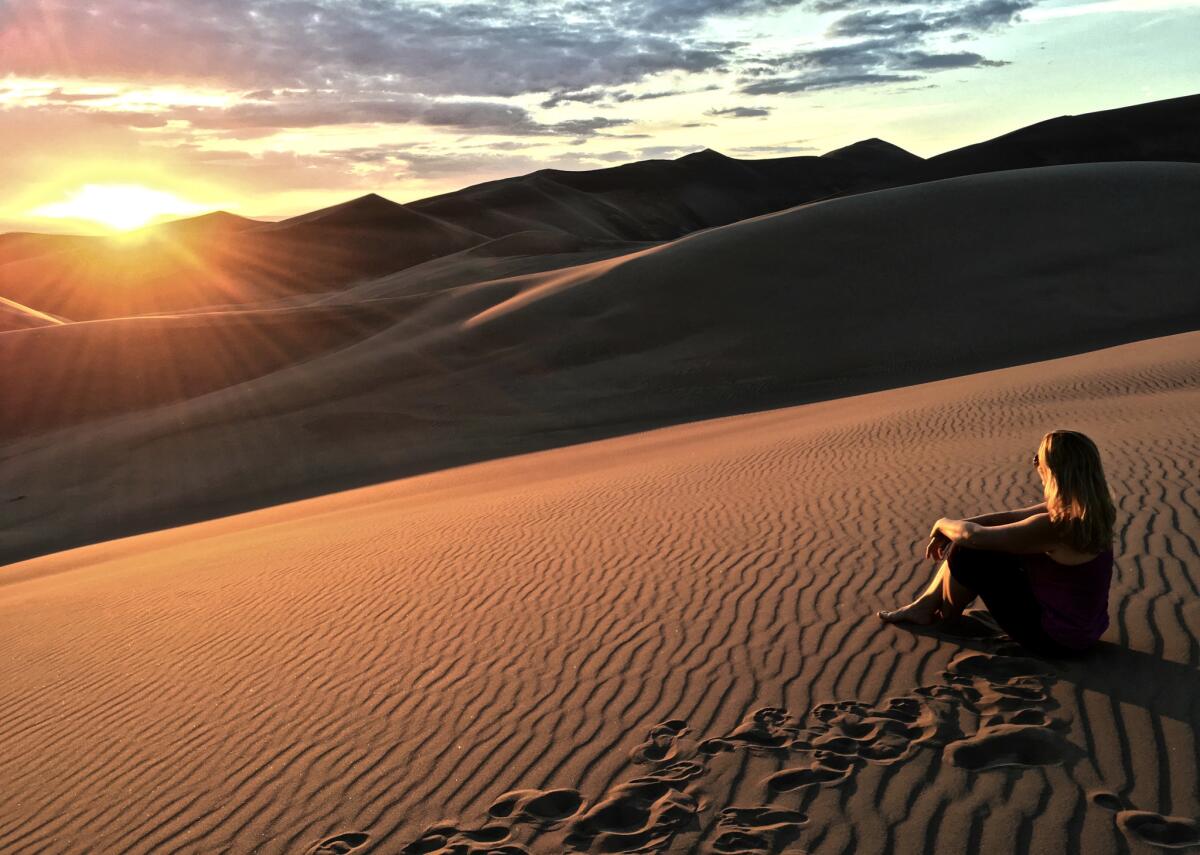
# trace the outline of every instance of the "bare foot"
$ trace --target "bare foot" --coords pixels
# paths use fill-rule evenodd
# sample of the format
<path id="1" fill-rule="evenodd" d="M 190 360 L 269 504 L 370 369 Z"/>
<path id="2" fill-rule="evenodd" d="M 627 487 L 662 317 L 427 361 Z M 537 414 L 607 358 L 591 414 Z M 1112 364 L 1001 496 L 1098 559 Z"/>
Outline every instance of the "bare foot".
<path id="1" fill-rule="evenodd" d="M 936 603 L 931 600 L 919 600 L 894 611 L 880 610 L 876 615 L 885 622 L 892 623 L 901 623 L 905 622 L 920 625 L 930 625 L 939 620 L 940 616 Z"/>

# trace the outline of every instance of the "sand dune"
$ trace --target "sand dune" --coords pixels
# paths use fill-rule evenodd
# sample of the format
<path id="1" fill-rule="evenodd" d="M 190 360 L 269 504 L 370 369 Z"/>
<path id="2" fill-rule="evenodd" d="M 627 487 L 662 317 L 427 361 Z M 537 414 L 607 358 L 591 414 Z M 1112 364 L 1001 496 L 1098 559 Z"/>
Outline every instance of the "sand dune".
<path id="1" fill-rule="evenodd" d="M 249 315 L 270 334 L 220 337 L 246 320 L 124 322 L 115 329 L 144 331 L 121 354 L 98 357 L 93 365 L 70 354 L 106 351 L 88 343 L 105 328 L 88 325 L 0 334 L 0 346 L 15 364 L 38 365 L 40 371 L 0 376 L 0 396 L 14 402 L 9 430 L 20 430 L 22 412 L 49 413 L 40 424 L 62 429 L 7 444 L 0 495 L 22 495 L 0 547 L 0 562 L 342 487 L 684 419 L 747 411 L 901 385 L 1194 328 L 1200 318 L 1200 299 L 1192 283 L 1200 258 L 1188 216 L 1200 190 L 1200 165 L 1118 164 L 997 173 L 872 193 L 800 207 L 695 234 L 671 243 L 580 266 L 469 285 L 355 308 L 338 330 L 307 344 L 314 316 L 295 310 Z M 101 421 L 113 401 L 152 404 L 171 399 L 184 366 L 204 366 L 195 382 L 203 392 L 278 366 L 277 341 L 294 342 L 303 362 L 179 403 Z M 39 398 L 43 377 L 63 377 L 68 388 L 120 389 L 131 366 L 160 359 L 159 331 L 197 329 L 172 345 L 161 369 L 144 369 L 136 392 Z"/>
<path id="2" fill-rule="evenodd" d="M 0 297 L 0 332 L 33 328 L 64 323 L 63 319 L 34 310 L 6 298 Z"/>
<path id="3" fill-rule="evenodd" d="M 22 335 L 0 335 L 0 359 L 5 365 L 29 367 L 6 372 L 0 383 L 0 395 L 6 405 L 0 410 L 0 441 L 89 422 L 95 419 L 197 397 L 290 366 L 296 366 L 325 351 L 357 341 L 391 325 L 413 308 L 413 300 L 363 301 L 351 306 L 229 311 L 168 316 L 149 316 L 70 324 L 14 313 L 15 319 L 29 318 L 28 327 L 41 326 Z"/>
<path id="4" fill-rule="evenodd" d="M 931 158 L 915 170 L 914 180 L 929 180 L 995 171 L 1077 163 L 1127 161 L 1155 161 L 1200 162 L 1200 94 L 1073 116 L 1062 116 L 1019 129 L 994 139 L 947 152 Z"/>
<path id="5" fill-rule="evenodd" d="M 890 144 L 872 141 L 878 145 L 861 144 L 855 151 L 841 150 L 841 156 L 817 157 L 810 156 L 739 160 L 708 149 L 671 160 L 649 160 L 600 169 L 575 171 L 545 169 L 526 175 L 486 183 L 411 203 L 410 207 L 495 237 L 530 228 L 565 231 L 581 237 L 634 241 L 674 239 L 695 230 L 724 224 L 821 198 L 869 189 L 883 180 L 898 181 L 921 159 Z"/>
<path id="6" fill-rule="evenodd" d="M 926 161 L 890 143 L 872 138 L 823 155 L 741 160 L 707 149 L 673 160 L 648 160 L 595 170 L 569 171 L 546 169 L 400 205 L 373 194 L 276 223 L 264 223 L 220 212 L 145 229 L 122 241 L 67 235 L 0 234 L 0 295 L 42 312 L 82 320 L 279 301 L 301 302 L 295 296 L 334 291 L 504 237 L 543 235 L 534 245 L 574 239 L 586 242 L 657 242 L 818 200 L 969 174 L 1053 165 L 1121 161 L 1197 161 L 1198 95 L 1043 122 L 987 142 L 946 153 Z"/>
<path id="7" fill-rule="evenodd" d="M 248 304 L 290 294 L 332 290 L 356 281 L 369 279 L 484 242 L 487 238 L 371 195 L 278 223 L 257 223 L 223 213 L 155 227 L 119 240 L 95 239 L 84 245 L 67 244 L 67 250 L 25 256 L 0 265 L 0 294 L 38 309 L 82 321 L 176 311 L 227 304 Z"/>
<path id="8" fill-rule="evenodd" d="M 1061 359 L 789 409 L 707 421 L 457 469 L 42 557 L 0 573 L 0 749 L 0 850 L 71 852 L 532 852 L 596 851 L 837 852 L 1147 852 L 1195 841 L 1200 807 L 1198 588 L 1200 509 L 1193 468 L 1200 451 L 1200 332 Z M 883 627 L 869 613 L 914 591 L 929 570 L 918 553 L 931 518 L 1033 501 L 1039 489 L 1026 461 L 1042 431 L 1064 424 L 1090 432 L 1103 447 L 1120 514 L 1111 630 L 1093 660 L 1049 665 L 1010 654 L 981 622 L 961 637 Z"/>

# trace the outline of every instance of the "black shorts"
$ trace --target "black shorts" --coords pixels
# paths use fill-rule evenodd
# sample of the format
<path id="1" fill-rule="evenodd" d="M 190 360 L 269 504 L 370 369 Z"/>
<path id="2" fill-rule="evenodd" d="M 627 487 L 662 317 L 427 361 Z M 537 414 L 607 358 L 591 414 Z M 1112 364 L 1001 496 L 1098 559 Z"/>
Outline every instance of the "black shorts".
<path id="1" fill-rule="evenodd" d="M 948 559 L 950 573 L 955 581 L 974 592 L 980 597 L 995 620 L 1012 639 L 1031 651 L 1044 656 L 1062 657 L 1077 656 L 1079 652 L 1061 645 L 1047 634 L 1041 623 L 1042 608 L 1035 596 L 1019 555 L 1007 553 L 953 546 Z"/>

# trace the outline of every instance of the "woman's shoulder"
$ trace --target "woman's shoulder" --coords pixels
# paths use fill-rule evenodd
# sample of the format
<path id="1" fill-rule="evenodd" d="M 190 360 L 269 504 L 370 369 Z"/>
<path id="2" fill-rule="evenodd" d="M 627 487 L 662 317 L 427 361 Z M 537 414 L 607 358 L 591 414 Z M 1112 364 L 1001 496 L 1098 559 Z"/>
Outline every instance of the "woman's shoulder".
<path id="1" fill-rule="evenodd" d="M 1055 548 L 1047 550 L 1045 554 L 1057 564 L 1068 566 L 1078 566 L 1095 563 L 1102 563 L 1106 560 L 1111 561 L 1113 557 L 1113 549 L 1111 545 L 1102 550 L 1094 551 L 1080 551 L 1066 542 Z"/>

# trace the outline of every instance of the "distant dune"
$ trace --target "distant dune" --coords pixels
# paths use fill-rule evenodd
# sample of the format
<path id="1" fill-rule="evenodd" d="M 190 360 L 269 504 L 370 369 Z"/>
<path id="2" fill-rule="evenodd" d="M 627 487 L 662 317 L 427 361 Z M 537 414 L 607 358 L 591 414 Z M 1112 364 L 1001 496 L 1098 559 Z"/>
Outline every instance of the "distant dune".
<path id="1" fill-rule="evenodd" d="M 1200 165 L 1137 163 L 1072 166 L 988 174 L 869 193 L 781 211 L 592 263 L 412 294 L 412 282 L 382 280 L 365 301 L 206 315 L 91 322 L 0 335 L 0 360 L 40 370 L 0 374 L 0 435 L 10 439 L 2 490 L 21 496 L 0 554 L 10 559 L 210 514 L 473 459 L 537 448 L 656 423 L 828 398 L 1044 358 L 1200 327 L 1200 294 L 1194 287 L 1200 244 L 1192 240 L 1191 209 L 1200 192 Z M 178 460 L 204 462 L 180 471 Z"/>
<path id="2" fill-rule="evenodd" d="M 0 265 L 0 295 L 79 321 L 176 311 L 220 305 L 253 303 L 291 294 L 322 291 L 389 272 L 484 242 L 486 238 L 409 210 L 400 205 L 373 195 L 277 223 L 257 223 L 223 213 L 146 229 L 143 237 L 114 240 L 96 238 L 79 248 L 73 244 L 63 251 L 30 255 Z"/>
<path id="3" fill-rule="evenodd" d="M 994 139 L 935 156 L 918 168 L 917 178 L 927 180 L 1012 169 L 1091 162 L 1150 161 L 1200 162 L 1200 94 L 1074 116 L 1062 116 L 1023 128 Z"/>
<path id="4" fill-rule="evenodd" d="M 1194 463 L 1200 453 L 1200 332 L 1062 359 L 818 404 L 692 424 L 448 471 L 53 555 L 7 568 L 0 576 L 0 768 L 10 797 L 0 801 L 0 852 L 412 853 L 445 851 L 528 853 L 647 851 L 837 852 L 1148 853 L 1196 838 L 1200 782 L 1192 739 L 1200 708 L 1195 598 L 1200 537 Z M 871 613 L 916 592 L 930 570 L 919 554 L 932 519 L 1034 502 L 1039 487 L 1027 460 L 1042 432 L 1053 425 L 1081 428 L 1099 440 L 1118 502 L 1119 535 L 1110 632 L 1091 660 L 1048 664 L 1012 654 L 980 620 L 952 634 L 883 627 Z M 152 480 L 162 437 L 125 453 L 127 466 L 104 477 L 81 448 L 77 477 L 103 477 L 106 504 L 120 503 Z M 241 444 L 175 460 L 198 475 L 230 455 L 266 452 Z M 276 466 L 304 453 L 281 440 Z M 356 437 L 327 439 L 348 449 Z"/>
<path id="5" fill-rule="evenodd" d="M 501 238 L 525 234 L 526 254 L 564 251 L 539 247 L 580 243 L 587 246 L 660 242 L 808 202 L 967 174 L 1074 163 L 1147 160 L 1188 162 L 1200 160 L 1200 95 L 1045 122 L 927 160 L 874 137 L 822 155 L 739 160 L 708 149 L 673 160 L 649 160 L 581 172 L 544 169 L 401 205 L 373 194 L 275 223 L 264 223 L 221 212 L 143 229 L 131 240 L 56 235 L 0 234 L 0 295 L 37 310 L 77 321 L 255 303 L 295 302 L 315 293 L 327 294 Z"/>

